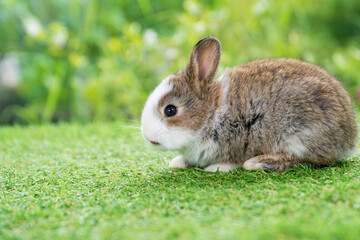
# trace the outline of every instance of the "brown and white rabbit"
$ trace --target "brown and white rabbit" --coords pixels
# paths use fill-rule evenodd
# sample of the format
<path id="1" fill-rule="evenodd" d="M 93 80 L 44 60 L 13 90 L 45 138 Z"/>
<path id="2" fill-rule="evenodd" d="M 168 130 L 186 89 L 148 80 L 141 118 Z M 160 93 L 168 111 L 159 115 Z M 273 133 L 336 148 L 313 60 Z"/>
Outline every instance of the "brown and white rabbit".
<path id="1" fill-rule="evenodd" d="M 141 121 L 143 136 L 148 143 L 160 149 L 180 150 L 181 155 L 172 160 L 169 167 L 199 167 L 209 171 L 228 171 L 241 166 L 245 169 L 250 170 L 261 168 L 270 171 L 282 171 L 301 164 L 312 164 L 318 166 L 328 166 L 343 158 L 349 150 L 354 149 L 357 132 L 354 113 L 350 97 L 340 82 L 324 70 L 313 64 L 291 59 L 267 59 L 250 62 L 234 68 L 227 68 L 224 74 L 217 79 L 215 77 L 219 63 L 221 52 L 220 42 L 215 37 L 207 37 L 202 39 L 194 46 L 186 69 L 165 78 L 148 98 L 143 111 Z"/>

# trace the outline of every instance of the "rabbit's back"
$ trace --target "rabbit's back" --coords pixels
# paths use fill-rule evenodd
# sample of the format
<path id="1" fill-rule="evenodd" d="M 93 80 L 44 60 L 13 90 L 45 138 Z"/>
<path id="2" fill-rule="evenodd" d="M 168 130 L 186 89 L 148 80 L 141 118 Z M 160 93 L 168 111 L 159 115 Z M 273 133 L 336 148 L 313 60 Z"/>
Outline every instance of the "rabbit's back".
<path id="1" fill-rule="evenodd" d="M 315 159 L 313 163 L 322 165 L 326 159 L 332 159 L 342 157 L 344 153 L 354 147 L 356 136 L 356 130 L 355 117 L 350 97 L 340 82 L 324 70 L 313 64 L 291 59 L 267 59 L 254 61 L 232 69 L 227 70 L 225 83 L 223 88 L 226 93 L 226 111 L 218 116 L 217 126 L 223 129 L 223 142 L 231 142 L 229 149 L 236 151 L 229 155 L 243 155 L 239 158 L 244 159 L 264 153 L 289 153 L 298 157 L 309 159 Z"/>

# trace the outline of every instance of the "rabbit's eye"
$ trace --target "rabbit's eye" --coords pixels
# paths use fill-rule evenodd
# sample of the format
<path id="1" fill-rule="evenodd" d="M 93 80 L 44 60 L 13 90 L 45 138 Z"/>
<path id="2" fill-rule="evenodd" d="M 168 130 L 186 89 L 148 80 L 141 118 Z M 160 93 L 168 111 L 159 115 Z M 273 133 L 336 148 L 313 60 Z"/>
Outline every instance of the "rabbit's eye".
<path id="1" fill-rule="evenodd" d="M 164 113 L 166 117 L 170 117 L 175 116 L 177 112 L 177 108 L 173 105 L 169 105 L 165 107 L 164 112 Z"/>

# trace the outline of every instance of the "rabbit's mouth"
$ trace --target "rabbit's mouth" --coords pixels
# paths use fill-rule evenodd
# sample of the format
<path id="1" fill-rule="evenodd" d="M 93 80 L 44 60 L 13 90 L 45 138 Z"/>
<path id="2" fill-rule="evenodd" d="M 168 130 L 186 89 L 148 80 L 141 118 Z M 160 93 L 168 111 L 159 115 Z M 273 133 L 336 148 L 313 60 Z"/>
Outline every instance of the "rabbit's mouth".
<path id="1" fill-rule="evenodd" d="M 159 146 L 161 144 L 155 141 L 151 141 L 149 142 L 153 145 Z"/>

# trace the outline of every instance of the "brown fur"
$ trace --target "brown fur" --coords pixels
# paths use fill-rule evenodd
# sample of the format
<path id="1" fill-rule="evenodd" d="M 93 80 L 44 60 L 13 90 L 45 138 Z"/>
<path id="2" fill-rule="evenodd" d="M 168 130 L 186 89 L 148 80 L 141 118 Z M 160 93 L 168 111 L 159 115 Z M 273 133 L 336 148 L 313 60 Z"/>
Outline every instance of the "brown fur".
<path id="1" fill-rule="evenodd" d="M 218 145 L 216 156 L 220 156 L 220 162 L 242 164 L 247 160 L 256 156 L 262 161 L 267 163 L 263 168 L 267 170 L 282 171 L 290 167 L 300 164 L 330 165 L 337 159 L 343 157 L 344 153 L 354 147 L 357 132 L 354 112 L 350 98 L 341 83 L 327 72 L 316 65 L 292 59 L 268 59 L 253 61 L 237 67 L 227 69 L 223 80 L 214 81 L 215 76 L 220 57 L 220 44 L 215 38 L 209 37 L 199 41 L 193 51 L 188 65 L 185 70 L 178 73 L 170 80 L 175 87 L 159 101 L 158 111 L 162 112 L 165 106 L 171 104 L 182 106 L 183 112 L 177 116 L 163 119 L 169 127 L 178 127 L 200 132 L 203 142 L 212 141 Z M 200 60 L 209 56 L 213 58 L 211 73 L 204 77 L 197 73 Z M 288 152 L 289 147 L 297 143 L 306 149 L 300 157 Z M 209 54 L 204 57 L 200 54 Z"/>
<path id="2" fill-rule="evenodd" d="M 221 49 L 220 43 L 215 39 L 210 39 L 204 38 L 196 44 L 191 54 L 189 62 L 186 69 L 175 74 L 170 81 L 174 85 L 174 89 L 160 99 L 158 106 L 158 111 L 168 126 L 173 127 L 180 127 L 198 132 L 203 125 L 203 121 L 210 118 L 209 113 L 213 113 L 218 106 L 220 93 L 217 91 L 218 85 L 213 83 L 217 70 L 221 53 L 220 49 Z M 169 104 L 172 104 L 178 107 L 183 107 L 184 112 L 180 115 L 169 118 L 166 118 L 163 113 L 163 109 Z M 198 74 L 198 69 L 202 67 L 198 65 L 198 61 L 204 61 L 205 58 L 211 59 L 210 64 L 212 65 L 211 70 L 206 76 L 202 76 L 202 74 Z M 195 81 L 193 80 L 199 78 L 200 79 Z M 209 94 L 210 90 L 213 94 Z"/>
<path id="3" fill-rule="evenodd" d="M 294 134 L 300 134 L 303 130 L 315 132 L 311 138 L 303 137 L 302 142 L 308 150 L 304 157 L 304 161 L 309 161 L 317 165 L 328 164 L 324 159 L 334 159 L 343 155 L 345 151 L 353 148 L 357 132 L 355 122 L 355 118 L 350 98 L 340 82 L 325 71 L 312 64 L 290 59 L 268 59 L 255 61 L 227 71 L 231 81 L 227 101 L 229 108 L 227 112 L 228 116 L 221 120 L 224 124 L 231 124 L 231 122 L 238 122 L 240 126 L 234 129 L 243 134 L 237 134 L 238 140 L 229 147 L 238 149 L 238 151 L 231 151 L 230 157 L 232 161 L 239 162 L 239 158 L 245 160 L 257 155 L 266 154 L 283 153 L 282 145 L 286 142 L 287 138 Z M 234 128 L 224 128 L 223 139 L 219 143 L 233 137 Z M 255 117 L 259 118 L 253 123 Z"/>
<path id="4" fill-rule="evenodd" d="M 189 86 L 183 83 L 187 81 L 188 75 L 182 72 L 175 75 L 171 80 L 174 85 L 173 90 L 168 93 L 161 98 L 158 105 L 158 111 L 163 117 L 163 119 L 169 127 L 180 127 L 185 130 L 189 130 L 196 131 L 200 130 L 203 125 L 204 119 L 209 119 L 209 113 L 214 112 L 217 107 L 218 101 L 216 95 L 211 97 L 208 95 L 201 97 Z M 170 118 L 166 118 L 163 113 L 165 107 L 171 104 L 183 109 L 183 114 L 175 116 Z"/>

